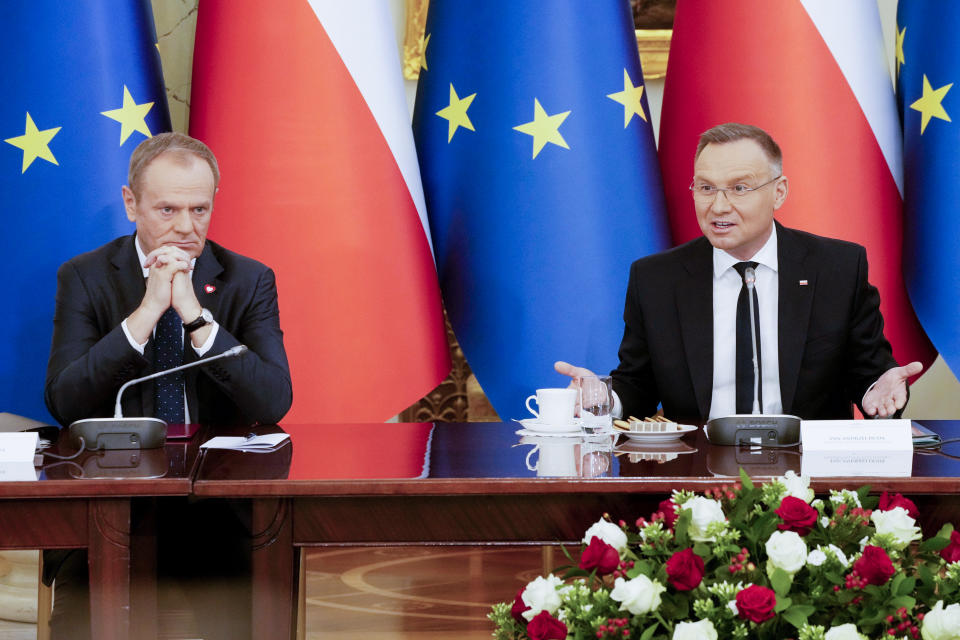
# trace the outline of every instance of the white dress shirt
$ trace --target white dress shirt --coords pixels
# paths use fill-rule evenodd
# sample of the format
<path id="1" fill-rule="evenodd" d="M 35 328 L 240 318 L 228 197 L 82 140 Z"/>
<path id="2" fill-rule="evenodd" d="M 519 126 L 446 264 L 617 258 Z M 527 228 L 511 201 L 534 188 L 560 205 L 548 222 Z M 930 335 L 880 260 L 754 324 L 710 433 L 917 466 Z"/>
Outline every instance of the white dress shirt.
<path id="1" fill-rule="evenodd" d="M 721 250 L 713 247 L 713 384 L 709 419 L 736 413 L 736 320 L 737 304 L 743 280 L 733 266 L 742 261 Z M 760 411 L 765 414 L 782 414 L 782 404 L 779 379 L 778 338 L 778 272 L 777 235 L 774 227 L 767 242 L 749 261 L 757 262 L 755 287 L 759 304 L 759 318 L 761 377 L 763 405 Z"/>

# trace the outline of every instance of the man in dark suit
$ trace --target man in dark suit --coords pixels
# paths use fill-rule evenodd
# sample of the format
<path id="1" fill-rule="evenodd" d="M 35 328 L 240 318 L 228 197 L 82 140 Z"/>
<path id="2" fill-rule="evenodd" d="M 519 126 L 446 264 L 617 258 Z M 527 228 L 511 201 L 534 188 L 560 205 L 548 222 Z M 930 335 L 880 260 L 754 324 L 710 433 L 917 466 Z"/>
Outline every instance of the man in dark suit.
<path id="1" fill-rule="evenodd" d="M 210 425 L 274 424 L 282 418 L 292 404 L 292 387 L 280 326 L 275 278 L 270 268 L 206 240 L 220 173 L 213 153 L 201 142 L 180 133 L 163 133 L 142 142 L 131 155 L 129 184 L 121 189 L 127 217 L 136 224 L 136 235 L 120 238 L 65 263 L 59 270 L 53 337 L 45 393 L 48 410 L 65 426 L 77 419 L 112 415 L 115 395 L 123 382 L 218 353 L 243 343 L 249 348 L 245 354 L 140 384 L 123 395 L 124 415 L 158 417 L 170 423 L 197 422 Z M 205 638 L 249 638 L 249 514 L 220 502 L 189 502 L 172 499 L 157 501 L 159 576 L 182 580 Z M 57 580 L 52 630 L 55 638 L 85 638 L 89 632 L 85 552 L 46 552 L 44 581 Z"/>
<path id="2" fill-rule="evenodd" d="M 661 403 L 666 417 L 699 422 L 733 413 L 747 413 L 738 396 L 743 386 L 737 370 L 737 304 L 746 279 L 741 272 L 752 266 L 757 296 L 754 316 L 759 336 L 759 379 L 756 392 L 761 413 L 789 413 L 808 419 L 849 418 L 856 403 L 867 416 L 893 416 L 907 402 L 907 379 L 921 372 L 920 362 L 898 367 L 884 334 L 877 289 L 868 283 L 866 252 L 862 246 L 793 230 L 774 222 L 774 212 L 781 207 L 789 191 L 779 147 L 765 131 L 748 125 L 727 123 L 703 133 L 697 149 L 691 188 L 698 221 L 704 236 L 670 250 L 638 260 L 632 265 L 624 314 L 625 330 L 619 353 L 620 363 L 612 373 L 622 415 L 651 416 Z M 570 376 L 587 375 L 588 370 L 558 361 L 556 371 Z M 752 401 L 753 386 L 746 392 Z"/>

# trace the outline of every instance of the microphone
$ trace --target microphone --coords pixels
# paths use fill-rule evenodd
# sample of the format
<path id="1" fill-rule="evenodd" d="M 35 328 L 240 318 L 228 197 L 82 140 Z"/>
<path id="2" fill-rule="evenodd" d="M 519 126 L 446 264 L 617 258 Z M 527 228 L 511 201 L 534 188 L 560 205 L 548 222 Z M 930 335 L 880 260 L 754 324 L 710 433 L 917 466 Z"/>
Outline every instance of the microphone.
<path id="1" fill-rule="evenodd" d="M 753 415 L 758 415 L 762 413 L 759 404 L 759 387 L 760 383 L 758 354 L 757 347 L 757 333 L 755 324 L 754 291 L 756 280 L 756 273 L 754 267 L 747 267 L 744 272 L 744 281 L 748 290 L 749 310 L 751 333 L 752 355 L 754 378 L 753 406 L 752 411 Z"/>
<path id="2" fill-rule="evenodd" d="M 119 389 L 116 397 L 114 417 L 81 419 L 71 423 L 68 429 L 69 442 L 77 448 L 83 447 L 89 450 L 114 449 L 144 449 L 160 447 L 165 443 L 167 424 L 158 418 L 142 417 L 123 417 L 121 405 L 122 395 L 127 388 L 139 383 L 193 367 L 207 364 L 220 359 L 240 356 L 248 351 L 248 347 L 242 344 L 233 347 L 219 354 L 128 381 Z"/>

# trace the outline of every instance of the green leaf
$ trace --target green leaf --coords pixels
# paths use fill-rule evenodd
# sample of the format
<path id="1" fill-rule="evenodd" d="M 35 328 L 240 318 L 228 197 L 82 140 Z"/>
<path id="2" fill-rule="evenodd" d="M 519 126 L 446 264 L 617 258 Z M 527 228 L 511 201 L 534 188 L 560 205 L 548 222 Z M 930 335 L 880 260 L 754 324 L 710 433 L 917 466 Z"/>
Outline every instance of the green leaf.
<path id="1" fill-rule="evenodd" d="M 644 631 L 640 637 L 640 640 L 650 640 L 657 629 L 659 625 L 659 623 L 655 621 L 653 624 L 646 629 Z"/>
<path id="2" fill-rule="evenodd" d="M 795 605 L 783 613 L 782 617 L 799 630 L 806 623 L 809 616 L 815 612 L 815 607 L 808 605 Z"/>
<path id="3" fill-rule="evenodd" d="M 790 575 L 782 569 L 776 568 L 770 577 L 771 583 L 778 598 L 789 593 L 792 583 L 792 579 Z"/>
<path id="4" fill-rule="evenodd" d="M 900 596 L 896 597 L 889 600 L 889 605 L 896 608 L 903 607 L 907 608 L 909 610 L 915 606 L 916 602 L 915 598 L 905 595 Z"/>
<path id="5" fill-rule="evenodd" d="M 949 539 L 954 528 L 952 523 L 945 523 L 941 528 L 935 537 L 941 537 Z"/>
<path id="6" fill-rule="evenodd" d="M 754 487 L 753 483 L 750 477 L 744 469 L 740 466 L 739 472 L 741 483 L 743 488 L 751 491 Z"/>
<path id="7" fill-rule="evenodd" d="M 925 563 L 920 563 L 917 568 L 919 577 L 922 583 L 926 585 L 932 585 L 934 582 L 934 575 L 929 566 Z"/>
<path id="8" fill-rule="evenodd" d="M 904 573 L 897 573 L 893 578 L 890 583 L 890 588 L 891 594 L 896 595 L 899 593 L 899 587 L 900 585 L 906 577 Z"/>
<path id="9" fill-rule="evenodd" d="M 711 550 L 710 546 L 705 543 L 701 542 L 694 543 L 693 549 L 694 553 L 704 559 L 705 561 L 710 559 L 711 554 Z"/>
<path id="10" fill-rule="evenodd" d="M 919 547 L 920 552 L 939 551 L 945 548 L 950 542 L 949 536 L 945 537 L 940 537 L 938 533 L 938 536 L 933 537 L 921 543 Z"/>
<path id="11" fill-rule="evenodd" d="M 773 610 L 778 613 L 787 609 L 793 604 L 791 598 L 787 597 L 777 598 L 776 604 Z"/>
<path id="12" fill-rule="evenodd" d="M 675 539 L 679 548 L 683 549 L 689 546 L 690 542 L 688 531 L 692 517 L 692 511 L 689 509 L 682 509 L 675 523 Z"/>
<path id="13" fill-rule="evenodd" d="M 905 577 L 896 589 L 892 589 L 892 593 L 899 596 L 907 596 L 913 593 L 916 586 L 917 580 L 912 577 Z"/>

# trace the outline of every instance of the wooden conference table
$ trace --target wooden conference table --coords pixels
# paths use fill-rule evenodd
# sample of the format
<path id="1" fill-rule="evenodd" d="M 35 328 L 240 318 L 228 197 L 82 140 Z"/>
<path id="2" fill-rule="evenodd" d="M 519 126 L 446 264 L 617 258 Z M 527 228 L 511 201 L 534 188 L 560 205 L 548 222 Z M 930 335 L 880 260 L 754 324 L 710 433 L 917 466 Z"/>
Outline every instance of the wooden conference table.
<path id="1" fill-rule="evenodd" d="M 733 447 L 710 446 L 701 430 L 685 437 L 680 444 L 665 448 L 629 443 L 612 450 L 609 438 L 581 440 L 516 435 L 518 423 L 358 424 L 283 425 L 292 442 L 271 453 L 208 451 L 201 458 L 192 490 L 196 496 L 251 499 L 253 510 L 253 638 L 291 638 L 294 628 L 298 557 L 301 547 L 333 545 L 432 544 L 553 544 L 579 541 L 587 527 L 604 514 L 630 522 L 650 514 L 673 489 L 701 490 L 734 481 L 741 466 L 753 477 L 781 475 L 790 469 L 800 473 L 802 456 L 794 449 L 752 451 Z M 875 492 L 886 490 L 904 493 L 917 503 L 927 535 L 951 518 L 960 520 L 960 461 L 948 454 L 960 454 L 960 445 L 946 445 L 942 454 L 915 453 L 911 476 L 892 478 L 835 477 L 815 479 L 811 485 L 819 492 L 870 484 Z M 960 421 L 929 421 L 923 423 L 946 438 L 960 436 Z M 538 473 L 566 477 L 537 477 Z"/>
<path id="2" fill-rule="evenodd" d="M 0 481 L 0 549 L 54 549 L 87 548 L 89 558 L 92 637 L 101 640 L 125 640 L 136 637 L 155 637 L 156 607 L 152 531 L 141 531 L 133 526 L 132 507 L 134 499 L 167 496 L 188 496 L 191 491 L 198 451 L 197 442 L 171 442 L 162 448 L 138 451 L 85 452 L 73 461 L 57 461 L 46 458 L 37 481 Z M 133 544 L 142 535 L 148 544 Z"/>

